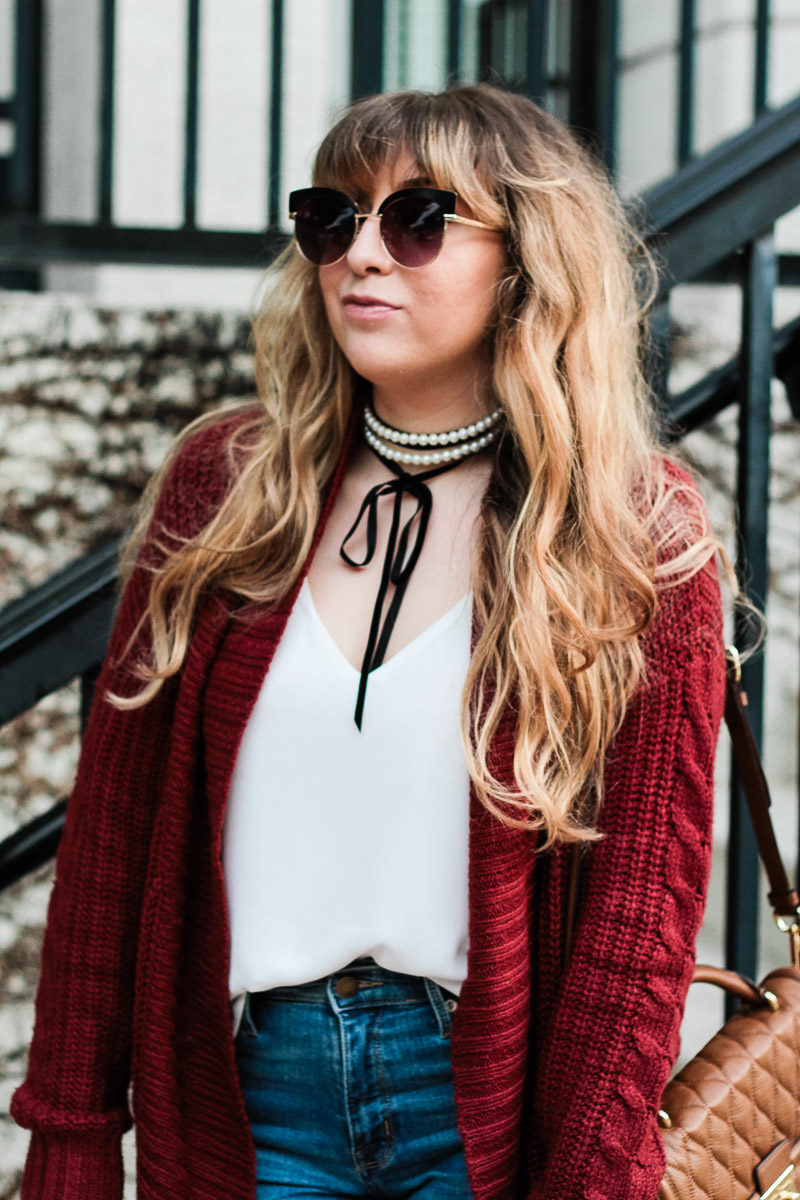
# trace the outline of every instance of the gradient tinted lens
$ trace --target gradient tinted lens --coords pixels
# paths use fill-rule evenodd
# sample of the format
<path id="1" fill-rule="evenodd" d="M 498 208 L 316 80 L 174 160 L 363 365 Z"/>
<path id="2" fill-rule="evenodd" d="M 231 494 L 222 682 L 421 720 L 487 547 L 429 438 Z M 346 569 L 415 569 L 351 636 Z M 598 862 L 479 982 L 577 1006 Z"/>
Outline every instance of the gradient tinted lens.
<path id="1" fill-rule="evenodd" d="M 441 203 L 433 199 L 416 196 L 404 196 L 391 201 L 382 212 L 381 230 L 384 243 L 389 253 L 398 264 L 408 267 L 419 267 L 431 262 L 437 255 L 442 246 L 445 224 L 445 214 Z"/>
<path id="2" fill-rule="evenodd" d="M 327 265 L 337 261 L 346 253 L 355 235 L 355 205 L 342 195 L 332 192 L 320 191 L 301 198 L 297 205 L 295 219 L 295 236 L 303 255 L 311 262 L 317 265 Z"/>

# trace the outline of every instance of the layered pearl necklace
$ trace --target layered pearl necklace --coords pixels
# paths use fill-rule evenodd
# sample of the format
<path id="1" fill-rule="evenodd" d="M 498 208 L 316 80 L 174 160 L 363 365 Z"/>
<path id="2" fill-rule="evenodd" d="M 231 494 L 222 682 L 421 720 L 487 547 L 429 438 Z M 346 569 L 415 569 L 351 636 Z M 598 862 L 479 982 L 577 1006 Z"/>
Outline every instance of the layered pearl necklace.
<path id="1" fill-rule="evenodd" d="M 454 430 L 438 433 L 415 433 L 399 430 L 382 422 L 368 402 L 364 409 L 364 436 L 366 441 L 379 456 L 402 464 L 433 466 L 444 463 L 456 462 L 471 454 L 478 453 L 495 440 L 499 432 L 502 410 L 498 409 L 481 420 Z M 405 447 L 439 447 L 439 449 L 410 450 Z"/>
<path id="2" fill-rule="evenodd" d="M 378 509 L 381 498 L 393 498 L 392 517 L 379 586 L 362 663 L 354 717 L 357 727 L 361 730 L 369 674 L 383 662 L 389 642 L 410 577 L 421 552 L 434 500 L 427 482 L 457 466 L 461 460 L 484 449 L 496 439 L 502 427 L 500 409 L 472 424 L 444 433 L 411 433 L 388 426 L 377 417 L 368 400 L 364 409 L 364 437 L 373 452 L 396 476 L 372 487 L 364 498 L 358 514 L 340 547 L 340 556 L 350 567 L 360 568 L 372 561 L 377 545 Z M 366 549 L 361 559 L 354 559 L 348 551 L 348 543 L 358 529 L 365 519 Z M 403 496 L 414 499 L 417 506 L 404 523 L 401 518 Z M 405 464 L 425 467 L 421 472 L 410 474 Z M 404 447 L 437 447 L 428 450 L 408 449 Z M 390 586 L 394 589 L 389 599 Z"/>

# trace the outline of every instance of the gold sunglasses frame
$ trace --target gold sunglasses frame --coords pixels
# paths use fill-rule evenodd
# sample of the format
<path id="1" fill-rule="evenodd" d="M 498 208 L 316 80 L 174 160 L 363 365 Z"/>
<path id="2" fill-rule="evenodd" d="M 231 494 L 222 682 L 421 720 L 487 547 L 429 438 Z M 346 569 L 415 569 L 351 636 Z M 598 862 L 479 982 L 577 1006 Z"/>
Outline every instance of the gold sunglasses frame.
<path id="1" fill-rule="evenodd" d="M 380 204 L 375 212 L 365 213 L 358 212 L 356 202 L 350 197 L 336 189 L 317 189 L 321 191 L 329 191 L 347 199 L 356 210 L 353 214 L 355 225 L 353 236 L 346 249 L 338 258 L 323 264 L 315 263 L 305 255 L 295 235 L 295 244 L 299 253 L 309 263 L 320 268 L 335 265 L 340 262 L 347 256 L 358 237 L 361 227 L 359 223 L 376 218 L 380 223 L 386 210 L 391 203 L 409 195 L 416 195 L 436 201 L 441 204 L 456 204 L 457 194 L 451 190 L 420 187 L 410 187 L 397 190 L 386 197 Z M 433 263 L 442 251 L 449 221 L 498 233 L 502 233 L 501 229 L 473 218 L 467 218 L 453 212 L 443 212 L 443 218 L 445 223 L 440 244 L 434 257 L 416 266 L 399 262 L 392 254 L 388 247 L 381 231 L 381 244 L 393 263 L 406 269 L 416 270 Z M 289 218 L 294 221 L 297 216 L 297 209 L 289 212 Z M 290 200 L 299 192 L 291 192 Z M 318 190 L 308 188 L 300 191 Z"/>

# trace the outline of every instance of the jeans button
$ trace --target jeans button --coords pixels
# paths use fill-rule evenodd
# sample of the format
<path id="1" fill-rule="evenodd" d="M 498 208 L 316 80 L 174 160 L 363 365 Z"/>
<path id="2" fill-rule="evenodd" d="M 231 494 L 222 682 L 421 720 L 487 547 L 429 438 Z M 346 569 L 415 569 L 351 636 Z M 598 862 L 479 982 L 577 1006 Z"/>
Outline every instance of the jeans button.
<path id="1" fill-rule="evenodd" d="M 445 998 L 445 1007 L 451 1014 L 455 1012 L 458 1005 L 458 1001 L 452 998 Z"/>
<path id="2" fill-rule="evenodd" d="M 355 978 L 350 976 L 342 976 L 337 981 L 335 987 L 337 994 L 340 998 L 351 998 L 357 993 L 359 984 Z"/>

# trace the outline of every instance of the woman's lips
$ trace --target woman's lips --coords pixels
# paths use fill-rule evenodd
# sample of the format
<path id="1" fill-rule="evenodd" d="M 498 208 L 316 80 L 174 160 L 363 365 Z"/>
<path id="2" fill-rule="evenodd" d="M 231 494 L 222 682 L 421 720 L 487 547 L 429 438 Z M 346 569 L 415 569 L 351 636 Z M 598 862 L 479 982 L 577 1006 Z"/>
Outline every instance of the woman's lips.
<path id="1" fill-rule="evenodd" d="M 342 298 L 342 306 L 346 314 L 351 318 L 357 320 L 372 320 L 379 319 L 399 310 L 398 306 L 393 305 L 378 297 L 347 294 Z"/>

